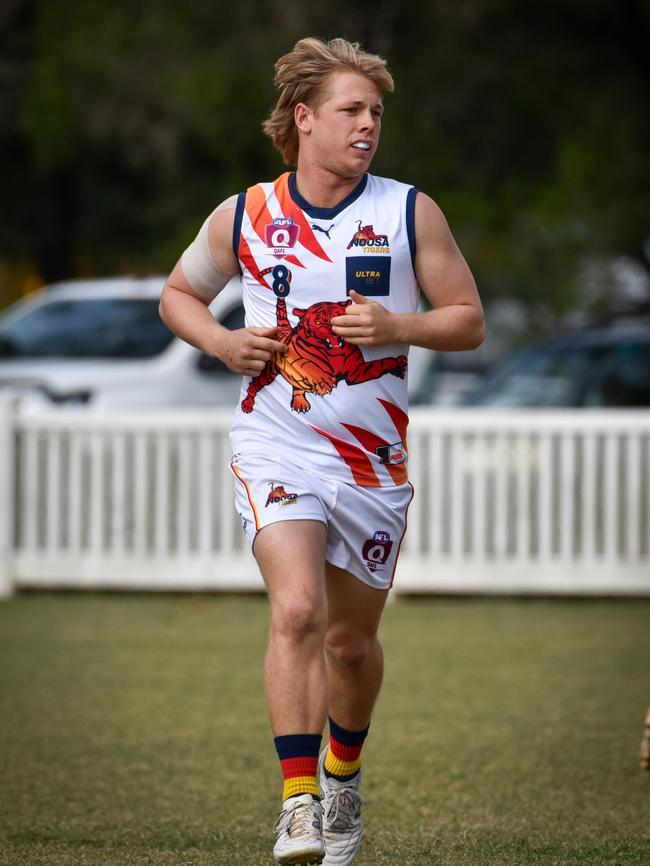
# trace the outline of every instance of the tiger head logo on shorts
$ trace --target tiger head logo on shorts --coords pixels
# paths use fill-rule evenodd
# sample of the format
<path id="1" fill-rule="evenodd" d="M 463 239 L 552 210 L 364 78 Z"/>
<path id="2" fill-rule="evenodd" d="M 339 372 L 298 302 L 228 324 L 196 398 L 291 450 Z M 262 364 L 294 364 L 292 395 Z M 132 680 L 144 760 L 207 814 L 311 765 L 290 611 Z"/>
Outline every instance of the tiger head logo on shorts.
<path id="1" fill-rule="evenodd" d="M 270 482 L 271 486 L 271 490 L 266 501 L 265 508 L 272 504 L 286 505 L 295 503 L 297 501 L 298 495 L 292 492 L 287 492 L 281 484 L 276 486 L 274 482 Z"/>
<path id="2" fill-rule="evenodd" d="M 311 409 L 306 393 L 323 396 L 332 392 L 342 380 L 351 386 L 376 379 L 388 373 L 404 379 L 408 359 L 403 355 L 366 361 L 359 347 L 346 342 L 332 330 L 332 319 L 343 314 L 352 301 L 316 303 L 306 309 L 293 308 L 293 315 L 298 317 L 298 323 L 292 328 L 289 322 L 284 298 L 278 298 L 276 308 L 278 339 L 288 345 L 288 350 L 284 354 L 276 352 L 260 373 L 251 380 L 240 409 L 246 413 L 252 412 L 257 394 L 280 374 L 293 388 L 290 407 L 293 411 L 304 413 Z"/>

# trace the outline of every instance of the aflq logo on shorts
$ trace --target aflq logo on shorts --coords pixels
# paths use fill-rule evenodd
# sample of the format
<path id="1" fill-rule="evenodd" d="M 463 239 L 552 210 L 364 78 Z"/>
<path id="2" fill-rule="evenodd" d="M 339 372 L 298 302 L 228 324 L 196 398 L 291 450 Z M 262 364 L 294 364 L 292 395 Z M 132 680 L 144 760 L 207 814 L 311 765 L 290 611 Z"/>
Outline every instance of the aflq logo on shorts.
<path id="1" fill-rule="evenodd" d="M 265 225 L 265 239 L 267 247 L 272 249 L 273 254 L 276 258 L 280 259 L 289 255 L 289 250 L 296 246 L 301 227 L 297 225 L 292 218 L 275 218 L 272 224 Z"/>
<path id="2" fill-rule="evenodd" d="M 362 551 L 362 556 L 366 563 L 370 571 L 375 571 L 386 564 L 393 545 L 388 532 L 378 531 L 373 534 L 373 539 L 368 539 L 364 544 Z"/>

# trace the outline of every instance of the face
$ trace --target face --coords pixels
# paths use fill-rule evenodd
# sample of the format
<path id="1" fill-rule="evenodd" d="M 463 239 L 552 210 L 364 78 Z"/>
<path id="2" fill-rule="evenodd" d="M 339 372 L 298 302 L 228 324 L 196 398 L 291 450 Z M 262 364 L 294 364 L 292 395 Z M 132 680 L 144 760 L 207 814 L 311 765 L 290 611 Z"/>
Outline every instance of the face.
<path id="1" fill-rule="evenodd" d="M 367 171 L 378 144 L 383 108 L 382 96 L 374 83 L 360 73 L 344 71 L 333 73 L 327 81 L 322 101 L 315 109 L 302 105 L 296 107 L 296 121 L 300 134 L 300 160 L 344 178 L 356 177 Z"/>

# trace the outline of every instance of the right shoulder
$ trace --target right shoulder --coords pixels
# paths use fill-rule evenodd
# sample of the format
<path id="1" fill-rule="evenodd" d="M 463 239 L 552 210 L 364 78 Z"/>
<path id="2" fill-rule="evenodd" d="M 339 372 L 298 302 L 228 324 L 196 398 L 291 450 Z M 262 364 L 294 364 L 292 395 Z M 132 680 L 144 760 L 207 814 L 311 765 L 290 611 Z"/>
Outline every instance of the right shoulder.
<path id="1" fill-rule="evenodd" d="M 290 172 L 286 172 L 275 180 L 256 183 L 243 192 L 231 196 L 223 201 L 208 218 L 210 246 L 214 256 L 215 250 L 219 250 L 223 257 L 227 246 L 237 263 L 243 219 L 246 212 L 248 222 L 257 225 L 260 220 L 264 224 L 270 222 L 269 203 L 272 199 L 283 210 L 289 195 L 287 187 Z"/>
<path id="2" fill-rule="evenodd" d="M 236 208 L 240 194 L 235 194 L 222 201 L 213 212 L 213 215 L 222 211 L 233 210 Z"/>
<path id="3" fill-rule="evenodd" d="M 239 193 L 231 196 L 224 200 L 216 207 L 208 217 L 206 221 L 209 226 L 212 235 L 213 228 L 217 230 L 221 227 L 228 224 L 232 227 L 236 213 L 242 197 L 245 197 L 245 193 Z"/>
<path id="4" fill-rule="evenodd" d="M 213 258 L 220 267 L 227 268 L 229 272 L 237 272 L 239 269 L 233 243 L 236 221 L 241 219 L 241 211 L 245 194 L 239 193 L 229 197 L 219 204 L 207 219 L 209 247 Z"/>

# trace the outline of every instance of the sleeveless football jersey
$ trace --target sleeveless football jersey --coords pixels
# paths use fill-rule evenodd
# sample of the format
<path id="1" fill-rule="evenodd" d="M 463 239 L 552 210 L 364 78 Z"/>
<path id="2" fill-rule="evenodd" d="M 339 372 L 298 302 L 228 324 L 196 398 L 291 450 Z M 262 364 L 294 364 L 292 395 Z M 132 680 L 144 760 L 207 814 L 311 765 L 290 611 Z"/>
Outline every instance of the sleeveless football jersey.
<path id="1" fill-rule="evenodd" d="M 243 379 L 241 398 L 231 432 L 232 451 L 271 456 L 282 452 L 296 465 L 338 481 L 373 487 L 396 485 L 406 483 L 407 373 L 407 345 L 355 346 L 345 342 L 333 332 L 330 319 L 345 312 L 351 288 L 395 312 L 417 312 L 419 293 L 413 267 L 415 251 L 414 213 L 416 189 L 390 179 L 365 174 L 355 189 L 334 208 L 312 207 L 298 192 L 294 173 L 285 173 L 273 183 L 260 183 L 238 196 L 232 244 L 241 266 L 246 326 L 278 327 L 278 339 L 289 346 L 285 354 L 276 353 L 259 375 Z"/>

